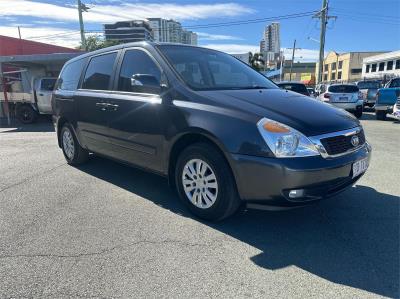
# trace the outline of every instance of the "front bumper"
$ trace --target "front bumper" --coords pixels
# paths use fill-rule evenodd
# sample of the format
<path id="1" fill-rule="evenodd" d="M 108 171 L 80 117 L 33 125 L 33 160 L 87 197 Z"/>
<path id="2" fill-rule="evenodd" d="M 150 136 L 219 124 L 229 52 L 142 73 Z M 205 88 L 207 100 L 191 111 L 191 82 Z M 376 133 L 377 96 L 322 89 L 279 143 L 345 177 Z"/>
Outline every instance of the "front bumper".
<path id="1" fill-rule="evenodd" d="M 347 111 L 353 112 L 361 109 L 362 110 L 364 103 L 364 101 L 363 100 L 359 100 L 356 102 L 328 102 L 331 104 L 335 106 L 336 107 L 343 109 Z"/>
<path id="2" fill-rule="evenodd" d="M 335 194 L 354 184 L 362 175 L 352 178 L 352 167 L 353 163 L 362 159 L 366 158 L 370 161 L 371 152 L 371 148 L 367 143 L 357 151 L 340 157 L 328 159 L 318 156 L 299 158 L 270 158 L 250 156 L 238 154 L 232 154 L 231 162 L 236 181 L 239 194 L 242 199 L 249 203 L 254 203 L 279 206 L 297 206 L 306 204 Z M 295 199 L 289 197 L 289 190 L 305 190 L 302 196 Z"/>

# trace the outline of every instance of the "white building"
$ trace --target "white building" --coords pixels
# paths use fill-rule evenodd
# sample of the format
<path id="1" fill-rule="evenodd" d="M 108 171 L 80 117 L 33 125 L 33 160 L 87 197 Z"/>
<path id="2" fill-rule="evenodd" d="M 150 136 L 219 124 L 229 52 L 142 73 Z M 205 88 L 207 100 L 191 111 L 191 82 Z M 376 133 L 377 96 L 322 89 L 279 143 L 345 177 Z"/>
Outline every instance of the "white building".
<path id="1" fill-rule="evenodd" d="M 280 53 L 280 24 L 276 22 L 274 22 L 269 25 L 266 26 L 264 31 L 263 38 L 260 44 L 260 52 L 262 53 L 267 52 Z"/>
<path id="2" fill-rule="evenodd" d="M 188 30 L 183 29 L 180 23 L 174 20 L 169 20 L 161 18 L 147 18 L 148 22 L 153 32 L 154 41 L 159 42 L 184 43 L 183 44 L 197 45 L 197 34 L 191 31 L 186 31 Z"/>
<path id="3" fill-rule="evenodd" d="M 369 79 L 374 79 L 372 78 L 380 79 L 385 77 L 393 77 L 400 76 L 400 50 L 396 51 L 390 52 L 385 53 L 364 58 L 363 60 L 362 73 L 362 78 Z"/>

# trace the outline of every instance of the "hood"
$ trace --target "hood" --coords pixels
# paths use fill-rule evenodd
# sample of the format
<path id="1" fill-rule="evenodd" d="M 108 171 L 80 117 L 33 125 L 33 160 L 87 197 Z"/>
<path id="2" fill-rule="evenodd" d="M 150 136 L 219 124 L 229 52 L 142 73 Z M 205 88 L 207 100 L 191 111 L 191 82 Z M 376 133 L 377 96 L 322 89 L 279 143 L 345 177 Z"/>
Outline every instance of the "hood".
<path id="1" fill-rule="evenodd" d="M 313 136 L 338 131 L 349 129 L 360 125 L 359 121 L 349 113 L 343 110 L 321 101 L 292 92 L 279 89 L 252 89 L 250 90 L 230 90 L 208 91 L 200 91 L 199 94 L 220 105 L 227 107 L 231 107 L 242 112 L 249 113 L 262 117 L 266 117 L 285 124 L 301 132 L 307 136 Z"/>

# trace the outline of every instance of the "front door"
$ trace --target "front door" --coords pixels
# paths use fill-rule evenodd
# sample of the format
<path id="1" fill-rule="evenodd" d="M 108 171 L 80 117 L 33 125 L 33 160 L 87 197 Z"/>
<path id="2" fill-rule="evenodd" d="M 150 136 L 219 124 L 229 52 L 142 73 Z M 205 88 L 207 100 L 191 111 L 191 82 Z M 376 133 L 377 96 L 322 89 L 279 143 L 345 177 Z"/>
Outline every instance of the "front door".
<path id="1" fill-rule="evenodd" d="M 115 158 L 135 164 L 139 166 L 157 171 L 162 171 L 161 155 L 164 138 L 162 122 L 161 120 L 163 107 L 160 95 L 160 82 L 161 72 L 160 68 L 153 58 L 143 49 L 134 48 L 125 50 L 122 62 L 116 76 L 115 90 L 109 101 L 108 124 L 109 122 L 109 139 L 113 149 L 112 154 Z"/>
<path id="2" fill-rule="evenodd" d="M 55 78 L 43 78 L 41 79 L 36 81 L 35 88 L 36 97 L 37 101 L 37 105 L 40 113 L 45 114 L 51 114 L 52 112 L 51 99 L 55 84 L 57 79 Z"/>
<path id="3" fill-rule="evenodd" d="M 75 94 L 75 98 L 78 104 L 78 111 L 77 126 L 83 145 L 93 152 L 107 155 L 111 152 L 108 136 L 108 120 L 107 116 L 108 110 L 108 99 L 112 82 L 114 66 L 116 64 L 117 52 L 108 53 L 92 57 L 89 62 L 82 83 L 81 87 Z"/>

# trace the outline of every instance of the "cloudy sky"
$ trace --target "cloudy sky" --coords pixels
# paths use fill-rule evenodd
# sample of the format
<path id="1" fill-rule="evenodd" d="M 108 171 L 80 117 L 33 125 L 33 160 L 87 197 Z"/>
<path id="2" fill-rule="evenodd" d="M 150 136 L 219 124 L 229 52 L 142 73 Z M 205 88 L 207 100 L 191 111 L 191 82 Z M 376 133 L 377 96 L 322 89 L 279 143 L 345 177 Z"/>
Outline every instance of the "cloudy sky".
<path id="1" fill-rule="evenodd" d="M 185 26 L 198 33 L 200 45 L 233 53 L 256 51 L 265 25 L 276 18 L 281 24 L 281 47 L 286 48 L 291 47 L 294 39 L 298 40 L 296 45 L 301 48 L 296 53 L 296 60 L 316 60 L 319 44 L 315 41 L 319 35 L 319 25 L 317 20 L 309 14 L 319 9 L 321 4 L 321 0 L 259 0 L 233 1 L 189 0 L 161 1 L 81 0 L 91 9 L 84 14 L 85 30 L 93 34 L 102 30 L 102 24 L 123 20 L 142 19 L 149 17 L 173 18 L 179 21 Z M 400 0 L 330 0 L 330 14 L 339 17 L 328 24 L 326 50 L 335 50 L 339 52 L 352 51 L 372 51 L 400 49 Z M 78 46 L 80 38 L 76 0 L 0 0 L 0 35 L 18 36 L 17 26 L 21 27 L 21 37 L 38 41 L 72 47 Z M 289 19 L 282 19 L 283 15 L 309 13 L 307 16 Z M 209 26 L 217 23 L 230 23 L 225 25 Z M 240 20 L 240 25 L 232 23 Z M 288 56 L 291 50 L 286 50 Z"/>

